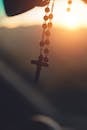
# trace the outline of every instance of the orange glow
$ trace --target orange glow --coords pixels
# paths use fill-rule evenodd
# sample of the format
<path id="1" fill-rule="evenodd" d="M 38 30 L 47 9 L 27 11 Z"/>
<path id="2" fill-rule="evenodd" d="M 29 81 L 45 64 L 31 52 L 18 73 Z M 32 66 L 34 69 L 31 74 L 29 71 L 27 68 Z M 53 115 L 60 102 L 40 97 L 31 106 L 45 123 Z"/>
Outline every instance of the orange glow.
<path id="1" fill-rule="evenodd" d="M 67 0 L 61 0 L 63 1 L 59 0 L 60 1 L 56 0 L 55 0 L 54 14 L 54 18 L 53 22 L 54 24 L 55 25 L 71 29 L 75 29 L 81 27 L 87 27 L 87 5 L 85 4 L 80 0 L 72 0 L 73 2 L 71 6 L 71 11 L 69 12 L 66 11 L 67 7 L 68 7 L 67 2 Z M 27 26 L 31 25 L 42 24 L 43 20 L 44 12 L 44 8 L 42 8 L 38 7 L 40 8 L 35 8 L 30 11 L 25 13 L 21 15 L 16 16 L 11 18 L 7 18 L 7 17 L 2 20 L 2 25 L 6 26 L 11 28 L 21 26 Z"/>
<path id="2" fill-rule="evenodd" d="M 67 7 L 68 7 L 67 2 L 66 0 L 64 1 L 62 1 L 58 3 L 59 2 L 56 2 L 54 10 L 54 23 L 55 21 L 56 25 L 60 25 L 67 28 L 73 29 L 84 26 L 87 26 L 87 5 L 86 5 L 82 2 L 79 0 L 72 0 L 71 11 L 69 12 L 66 11 Z"/>

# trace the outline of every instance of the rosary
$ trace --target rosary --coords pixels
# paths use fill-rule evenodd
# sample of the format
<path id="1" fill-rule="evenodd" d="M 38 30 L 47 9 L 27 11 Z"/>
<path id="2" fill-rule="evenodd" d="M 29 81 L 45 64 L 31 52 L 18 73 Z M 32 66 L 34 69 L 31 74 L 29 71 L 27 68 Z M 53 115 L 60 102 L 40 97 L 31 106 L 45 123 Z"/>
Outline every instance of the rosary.
<path id="1" fill-rule="evenodd" d="M 52 26 L 53 12 L 55 0 L 50 0 L 49 3 L 45 8 L 45 16 L 43 17 L 44 21 L 44 23 L 42 25 L 42 31 L 43 29 L 42 33 L 42 37 L 41 40 L 39 44 L 40 48 L 40 54 L 37 60 L 31 60 L 31 64 L 33 64 L 37 66 L 36 71 L 35 78 L 35 82 L 39 82 L 38 81 L 40 77 L 40 74 L 42 67 L 48 67 L 49 65 L 49 50 L 50 52 L 49 48 L 50 42 L 51 30 Z M 72 3 L 72 0 L 68 0 L 67 4 L 68 2 L 67 12 L 70 12 L 71 8 L 70 7 Z"/>

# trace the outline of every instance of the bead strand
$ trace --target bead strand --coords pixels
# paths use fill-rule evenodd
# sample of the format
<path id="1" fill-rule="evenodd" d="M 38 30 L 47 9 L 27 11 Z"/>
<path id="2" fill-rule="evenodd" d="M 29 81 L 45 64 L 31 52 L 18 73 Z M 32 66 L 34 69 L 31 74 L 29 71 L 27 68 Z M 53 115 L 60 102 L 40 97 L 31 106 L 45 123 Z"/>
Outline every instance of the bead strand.
<path id="1" fill-rule="evenodd" d="M 44 21 L 44 23 L 42 25 L 43 30 L 42 37 L 42 41 L 43 41 L 41 45 L 40 43 L 40 47 L 42 47 L 42 54 L 44 58 L 44 62 L 47 62 L 48 64 L 49 59 L 48 58 L 49 54 L 49 50 L 50 40 L 49 41 L 51 34 L 51 30 L 50 30 L 52 27 L 52 22 L 53 16 L 52 11 L 53 13 L 53 5 L 54 1 L 53 1 L 52 5 L 52 9 L 51 7 L 50 9 L 48 4 L 47 7 L 45 9 L 45 16 L 43 17 Z"/>
<path id="2" fill-rule="evenodd" d="M 71 8 L 72 0 L 68 0 L 67 3 L 68 3 L 67 12 L 70 12 L 71 10 Z"/>

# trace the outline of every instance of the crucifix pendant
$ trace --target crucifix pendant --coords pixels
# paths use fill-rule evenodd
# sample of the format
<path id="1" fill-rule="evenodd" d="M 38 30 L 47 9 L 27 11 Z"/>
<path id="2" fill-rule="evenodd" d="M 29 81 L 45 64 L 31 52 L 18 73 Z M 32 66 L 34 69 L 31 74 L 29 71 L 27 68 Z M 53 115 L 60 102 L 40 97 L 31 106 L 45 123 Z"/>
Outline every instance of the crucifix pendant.
<path id="1" fill-rule="evenodd" d="M 37 66 L 35 77 L 35 82 L 38 82 L 40 75 L 40 74 L 42 67 L 48 67 L 48 63 L 41 61 L 43 60 L 37 59 L 39 60 L 31 60 L 31 64 L 33 64 Z"/>

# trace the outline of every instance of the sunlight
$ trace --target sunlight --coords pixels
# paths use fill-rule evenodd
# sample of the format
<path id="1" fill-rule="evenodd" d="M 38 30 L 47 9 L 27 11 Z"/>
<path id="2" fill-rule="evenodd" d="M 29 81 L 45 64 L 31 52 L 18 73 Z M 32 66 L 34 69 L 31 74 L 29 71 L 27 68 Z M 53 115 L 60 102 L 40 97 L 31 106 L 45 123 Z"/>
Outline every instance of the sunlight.
<path id="1" fill-rule="evenodd" d="M 79 24 L 79 19 L 77 17 L 70 15 L 72 14 L 67 14 L 66 17 L 63 18 L 64 22 L 63 20 L 63 24 L 61 21 L 61 25 L 62 24 L 66 27 L 71 28 L 69 29 L 74 29 L 80 26 L 79 25 L 78 22 Z"/>
<path id="2" fill-rule="evenodd" d="M 85 4 L 80 0 L 72 0 L 71 11 L 69 12 L 67 12 L 67 6 L 68 8 L 67 0 L 62 0 L 64 1 L 58 0 L 60 1 L 56 0 L 55 0 L 54 13 L 53 11 L 54 17 L 53 22 L 54 26 L 58 26 L 68 29 L 76 29 L 81 27 L 85 27 L 86 29 L 87 25 L 87 5 Z M 0 21 L 0 25 L 3 26 L 11 28 L 21 26 L 37 25 L 37 24 L 39 25 L 43 23 L 43 16 L 45 15 L 44 10 L 44 8 L 37 7 L 25 13 L 14 17 L 8 18 L 9 17 L 4 17 L 3 21 L 2 19 L 2 24 Z"/>
<path id="3" fill-rule="evenodd" d="M 66 10 L 68 6 L 66 1 L 63 1 L 59 3 L 56 1 L 55 7 L 54 10 L 54 22 L 57 24 L 55 25 L 60 25 L 67 28 L 73 29 L 83 26 L 87 25 L 87 13 L 84 12 L 87 12 L 87 7 L 84 3 L 79 0 L 73 0 L 73 2 L 71 6 L 71 10 L 70 12 L 66 12 L 68 11 Z"/>

